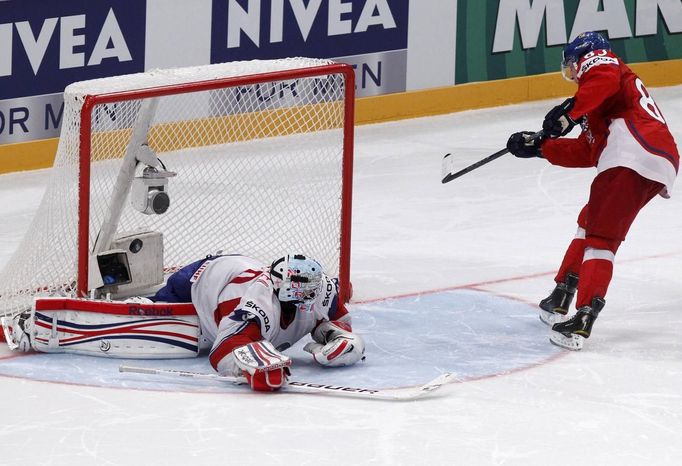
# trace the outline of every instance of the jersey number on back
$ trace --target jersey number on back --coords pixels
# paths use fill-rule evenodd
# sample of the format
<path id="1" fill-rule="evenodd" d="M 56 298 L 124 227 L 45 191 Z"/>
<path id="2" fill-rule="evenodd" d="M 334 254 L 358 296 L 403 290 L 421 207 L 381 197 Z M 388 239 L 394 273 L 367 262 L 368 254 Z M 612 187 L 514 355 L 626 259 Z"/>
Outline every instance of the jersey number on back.
<path id="1" fill-rule="evenodd" d="M 664 124 L 666 124 L 666 122 L 662 115 L 653 98 L 649 94 L 647 90 L 641 80 L 638 77 L 635 81 L 635 85 L 642 97 L 639 101 L 640 104 L 643 108 L 650 116 Z"/>

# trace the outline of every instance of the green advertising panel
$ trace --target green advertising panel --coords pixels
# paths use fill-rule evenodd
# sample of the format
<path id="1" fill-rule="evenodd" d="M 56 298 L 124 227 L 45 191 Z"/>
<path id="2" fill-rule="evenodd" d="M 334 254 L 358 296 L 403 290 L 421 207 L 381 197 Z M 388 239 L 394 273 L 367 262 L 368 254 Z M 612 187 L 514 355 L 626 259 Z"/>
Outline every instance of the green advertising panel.
<path id="1" fill-rule="evenodd" d="M 629 63 L 665 60 L 682 58 L 682 2 L 674 0 L 458 0 L 456 62 L 455 78 L 457 84 L 500 79 L 558 71 L 563 47 L 570 40 L 582 32 L 590 30 L 600 31 L 608 37 L 615 53 Z"/>

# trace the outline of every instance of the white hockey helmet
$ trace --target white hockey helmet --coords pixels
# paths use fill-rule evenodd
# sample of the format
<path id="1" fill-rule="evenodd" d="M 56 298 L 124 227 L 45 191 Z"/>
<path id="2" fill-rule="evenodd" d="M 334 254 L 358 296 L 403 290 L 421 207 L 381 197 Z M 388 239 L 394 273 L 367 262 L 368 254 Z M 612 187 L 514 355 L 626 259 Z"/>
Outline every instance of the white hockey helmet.
<path id="1" fill-rule="evenodd" d="M 321 284 L 323 273 L 321 264 L 315 260 L 299 254 L 289 254 L 278 259 L 273 262 L 270 268 L 270 273 L 278 298 L 282 302 L 305 302 L 312 301 L 318 293 Z"/>

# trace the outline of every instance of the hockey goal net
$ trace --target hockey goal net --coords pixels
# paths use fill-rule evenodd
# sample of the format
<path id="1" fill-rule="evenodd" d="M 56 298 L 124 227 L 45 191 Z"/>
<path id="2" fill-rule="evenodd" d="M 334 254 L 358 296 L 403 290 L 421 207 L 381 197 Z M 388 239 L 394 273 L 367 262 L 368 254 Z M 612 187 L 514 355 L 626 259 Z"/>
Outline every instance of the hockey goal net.
<path id="1" fill-rule="evenodd" d="M 35 295 L 85 296 L 101 284 L 92 279 L 93 258 L 129 232 L 159 232 L 162 236 L 163 271 L 167 273 L 216 251 L 249 255 L 267 263 L 288 252 L 299 252 L 319 260 L 330 276 L 339 276 L 341 303 L 349 298 L 350 215 L 352 176 L 354 79 L 352 67 L 324 60 L 293 58 L 281 60 L 238 62 L 143 73 L 74 83 L 65 89 L 61 136 L 50 182 L 27 235 L 0 274 L 0 309 L 4 315 L 29 308 Z M 158 186 L 166 195 L 153 200 L 152 191 Z M 145 169 L 156 172 L 156 178 L 149 180 Z M 165 213 L 142 213 L 145 208 Z M 140 198 L 139 187 L 148 191 Z"/>

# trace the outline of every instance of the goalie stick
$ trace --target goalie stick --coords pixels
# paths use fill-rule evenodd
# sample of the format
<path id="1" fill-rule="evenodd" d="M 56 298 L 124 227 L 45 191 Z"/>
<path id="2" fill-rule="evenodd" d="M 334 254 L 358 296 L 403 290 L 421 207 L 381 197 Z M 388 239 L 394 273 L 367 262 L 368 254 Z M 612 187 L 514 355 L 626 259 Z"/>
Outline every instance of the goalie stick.
<path id="1" fill-rule="evenodd" d="M 456 172 L 454 172 L 453 159 L 450 152 L 444 156 L 442 163 L 442 183 L 444 184 L 449 182 L 484 165 L 508 153 L 509 149 L 505 148 L 479 161 Z M 541 130 L 533 134 L 530 140 L 534 140 L 542 136 L 545 133 Z"/>
<path id="2" fill-rule="evenodd" d="M 442 387 L 453 379 L 454 373 L 445 373 L 420 386 L 414 387 L 387 389 L 376 389 L 353 387 L 329 384 L 321 384 L 303 381 L 291 380 L 279 391 L 286 393 L 318 394 L 354 398 L 396 401 L 404 401 L 420 398 Z M 180 370 L 149 368 L 121 365 L 118 372 L 123 372 L 184 377 L 216 380 L 239 385 L 247 384 L 246 378 L 242 377 L 224 376 L 218 374 L 193 372 Z"/>

